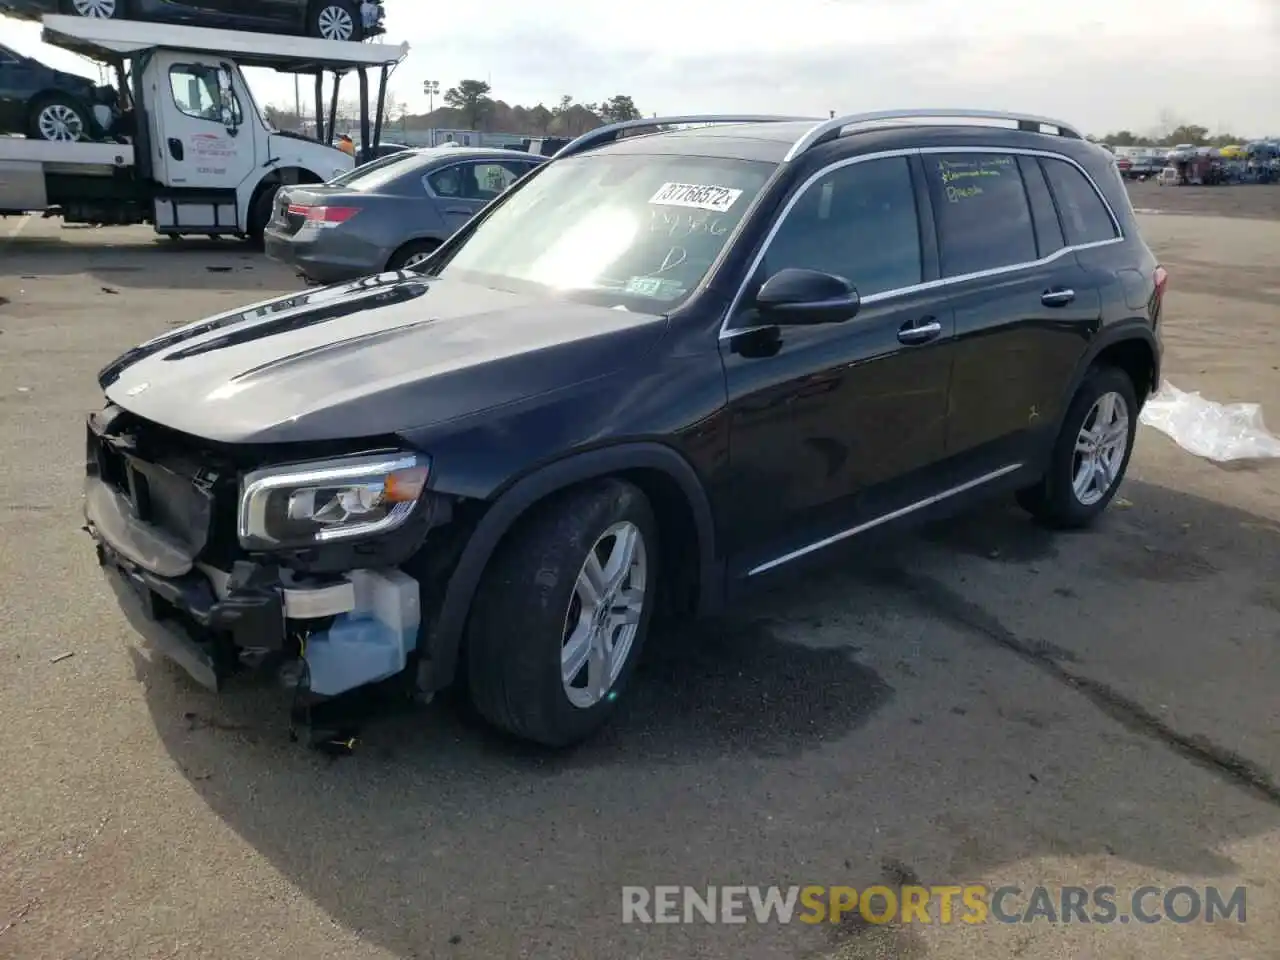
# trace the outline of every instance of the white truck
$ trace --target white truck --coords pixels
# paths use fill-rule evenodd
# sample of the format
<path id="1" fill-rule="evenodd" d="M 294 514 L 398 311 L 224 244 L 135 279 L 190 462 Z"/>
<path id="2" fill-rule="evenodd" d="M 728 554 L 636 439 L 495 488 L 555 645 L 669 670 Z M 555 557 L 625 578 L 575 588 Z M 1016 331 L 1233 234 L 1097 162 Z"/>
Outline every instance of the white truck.
<path id="1" fill-rule="evenodd" d="M 371 158 L 379 140 L 389 71 L 408 54 L 408 45 L 371 44 L 92 18 L 48 15 L 43 19 L 43 41 L 115 67 L 122 96 L 122 114 L 113 128 L 114 143 L 56 142 L 0 136 L 0 215 L 41 212 L 74 223 L 113 225 L 151 223 L 161 235 L 230 235 L 258 240 L 270 217 L 276 191 L 284 184 L 323 182 L 352 168 L 354 159 L 331 144 L 341 77 L 353 71 L 358 77 L 362 151 Z M 315 76 L 316 138 L 272 130 L 254 100 L 241 68 L 253 66 Z M 370 68 L 378 70 L 377 106 L 370 111 Z M 326 125 L 323 79 L 333 77 Z"/>

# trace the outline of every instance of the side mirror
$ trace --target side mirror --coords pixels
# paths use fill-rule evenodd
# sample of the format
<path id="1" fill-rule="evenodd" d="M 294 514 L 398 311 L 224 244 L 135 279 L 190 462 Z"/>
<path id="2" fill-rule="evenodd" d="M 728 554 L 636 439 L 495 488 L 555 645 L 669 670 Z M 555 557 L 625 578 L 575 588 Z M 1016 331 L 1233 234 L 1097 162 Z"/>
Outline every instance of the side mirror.
<path id="1" fill-rule="evenodd" d="M 844 278 L 819 271 L 797 268 L 786 268 L 773 275 L 761 287 L 755 298 L 755 306 L 766 322 L 784 325 L 803 325 L 841 322 L 853 318 L 859 310 L 860 299 L 856 288 Z"/>

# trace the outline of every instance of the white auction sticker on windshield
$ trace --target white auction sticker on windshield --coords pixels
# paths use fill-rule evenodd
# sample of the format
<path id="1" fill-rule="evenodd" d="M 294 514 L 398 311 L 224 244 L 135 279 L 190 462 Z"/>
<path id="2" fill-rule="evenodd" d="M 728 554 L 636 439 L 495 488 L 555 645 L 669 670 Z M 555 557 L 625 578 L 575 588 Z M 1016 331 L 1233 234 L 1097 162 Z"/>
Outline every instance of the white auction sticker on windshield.
<path id="1" fill-rule="evenodd" d="M 681 183 L 664 183 L 650 199 L 650 204 L 676 206 L 706 210 L 721 213 L 727 212 L 742 193 L 742 190 L 718 186 Z"/>

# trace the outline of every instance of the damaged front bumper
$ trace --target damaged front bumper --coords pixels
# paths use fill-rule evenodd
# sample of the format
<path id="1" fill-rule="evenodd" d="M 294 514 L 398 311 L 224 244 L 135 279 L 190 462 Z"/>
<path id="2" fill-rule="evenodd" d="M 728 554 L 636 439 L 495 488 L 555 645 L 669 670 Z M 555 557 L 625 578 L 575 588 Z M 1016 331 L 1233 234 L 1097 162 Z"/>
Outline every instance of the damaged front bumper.
<path id="1" fill-rule="evenodd" d="M 113 435 L 101 419 L 90 418 L 84 497 L 85 529 L 94 540 L 97 558 L 121 608 L 138 634 L 209 690 L 218 691 L 233 674 L 249 669 L 276 666 L 282 680 L 309 701 L 326 699 L 403 673 L 416 652 L 420 622 L 418 582 L 391 562 L 382 567 L 300 572 L 269 554 L 236 555 L 218 547 L 217 518 L 225 515 L 211 486 L 187 474 L 187 467 L 140 458 L 128 438 Z"/>

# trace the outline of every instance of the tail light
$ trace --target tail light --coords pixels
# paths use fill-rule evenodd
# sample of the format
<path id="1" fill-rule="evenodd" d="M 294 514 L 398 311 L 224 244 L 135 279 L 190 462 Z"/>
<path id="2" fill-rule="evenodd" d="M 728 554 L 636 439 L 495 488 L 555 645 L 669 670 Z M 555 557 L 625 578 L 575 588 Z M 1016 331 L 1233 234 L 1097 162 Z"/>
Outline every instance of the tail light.
<path id="1" fill-rule="evenodd" d="M 288 208 L 288 214 L 293 215 L 303 216 L 306 222 L 305 226 L 314 228 L 327 227 L 336 227 L 348 221 L 360 212 L 360 208 L 335 206 L 313 206 L 291 203 Z"/>
<path id="2" fill-rule="evenodd" d="M 1154 273 L 1154 287 L 1150 307 L 1150 312 L 1153 325 L 1159 322 L 1162 308 L 1163 298 L 1167 287 L 1168 277 L 1168 271 L 1162 266 L 1156 266 Z"/>

